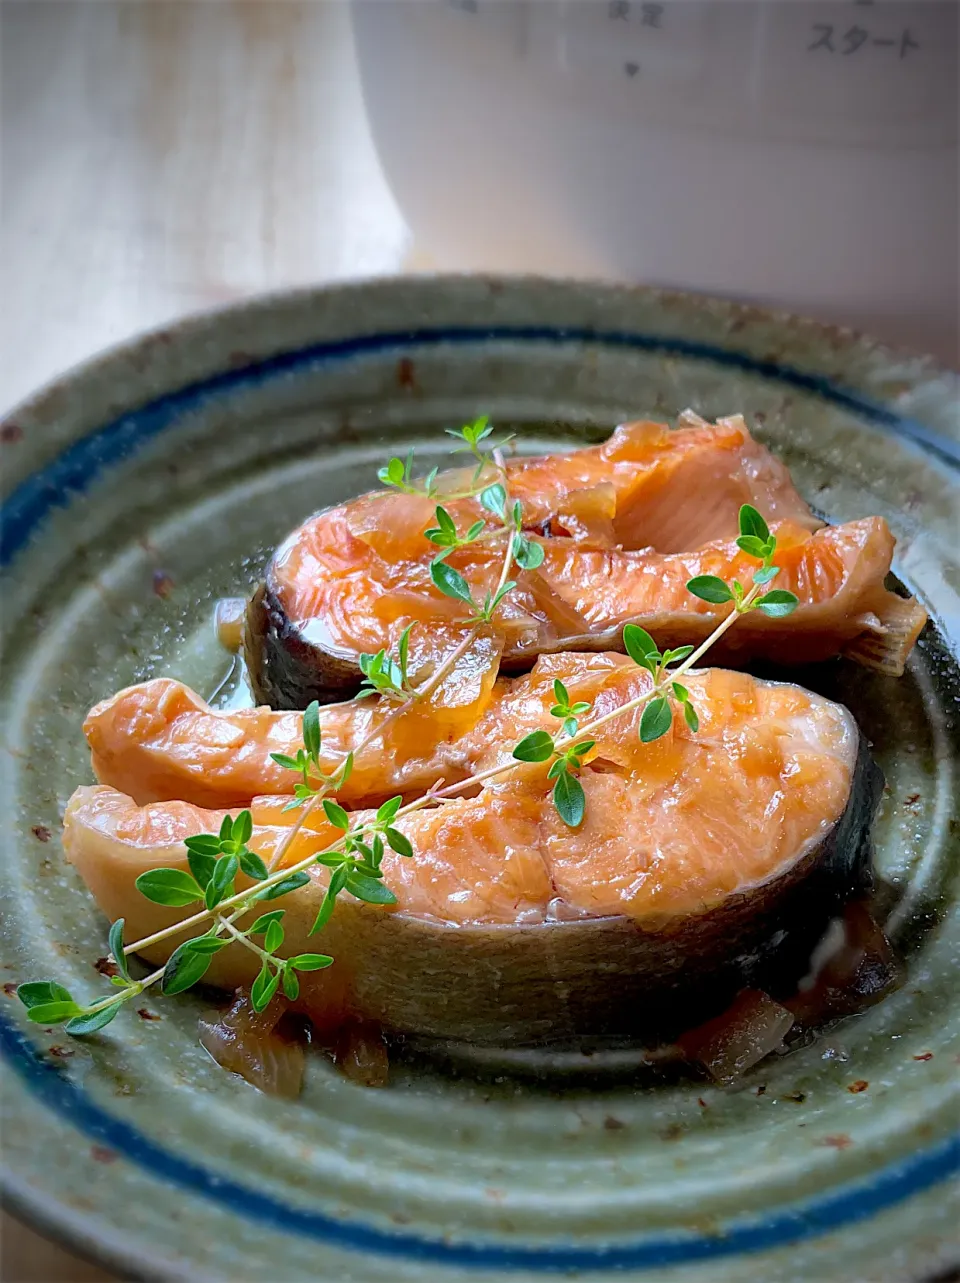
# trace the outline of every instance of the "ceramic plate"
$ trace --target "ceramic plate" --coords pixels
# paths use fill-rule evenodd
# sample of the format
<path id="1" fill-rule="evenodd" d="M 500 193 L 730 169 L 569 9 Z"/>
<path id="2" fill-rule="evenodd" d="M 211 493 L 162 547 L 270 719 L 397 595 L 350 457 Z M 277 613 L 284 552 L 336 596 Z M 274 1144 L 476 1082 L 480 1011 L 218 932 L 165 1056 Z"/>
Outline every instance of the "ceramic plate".
<path id="1" fill-rule="evenodd" d="M 275 297 L 188 321 L 138 340 L 68 375 L 15 413 L 3 428 L 3 852 L 3 1160 L 8 1193 L 18 1211 L 114 1267 L 146 1276 L 367 1283 L 528 1280 L 541 1275 L 749 1283 L 799 1279 L 916 1280 L 947 1270 L 957 1258 L 958 930 L 957 648 L 960 641 L 960 437 L 957 381 L 927 362 L 803 321 L 691 296 L 529 279 L 441 278 L 396 280 Z M 688 406 L 709 418 L 741 410 L 792 470 L 801 492 L 831 520 L 882 513 L 899 538 L 896 572 L 926 604 L 933 620 L 900 682 L 829 664 L 815 680 L 852 704 L 872 741 L 889 784 L 875 833 L 878 868 L 887 889 L 887 929 L 907 961 L 906 983 L 879 1005 L 751 1071 L 735 1091 L 700 1082 L 543 1085 L 515 1077 L 447 1075 L 409 1060 L 381 1092 L 354 1087 L 317 1055 L 297 1103 L 269 1099 L 215 1067 L 196 1044 L 197 997 L 150 1000 L 86 1043 L 28 1025 L 12 991 L 19 980 L 56 975 L 81 995 L 98 991 L 106 925 L 60 851 L 60 818 L 67 796 L 91 775 L 79 724 L 92 702 L 135 679 L 177 674 L 206 694 L 230 695 L 230 662 L 212 635 L 213 599 L 249 590 L 275 542 L 305 514 L 369 487 L 384 456 L 416 445 L 424 462 L 441 456 L 442 429 L 486 412 L 531 450 L 600 439 L 626 417 L 672 417 Z"/>

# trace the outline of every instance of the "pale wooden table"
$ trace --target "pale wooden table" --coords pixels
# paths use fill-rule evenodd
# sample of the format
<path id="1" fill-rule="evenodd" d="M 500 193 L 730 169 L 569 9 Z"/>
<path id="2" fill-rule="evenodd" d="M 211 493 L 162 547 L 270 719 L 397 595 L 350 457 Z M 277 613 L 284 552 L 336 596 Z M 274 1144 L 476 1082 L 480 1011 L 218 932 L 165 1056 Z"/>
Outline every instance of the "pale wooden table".
<path id="1" fill-rule="evenodd" d="M 0 405 L 5 408 L 63 368 L 101 348 L 183 313 L 267 289 L 397 270 L 407 249 L 404 225 L 381 175 L 364 116 L 345 4 L 324 0 L 0 0 L 2 53 L 0 166 L 2 319 L 0 333 Z"/>
<path id="2" fill-rule="evenodd" d="M 382 178 L 366 126 L 345 7 L 332 0 L 1 0 L 0 10 L 0 411 L 8 408 L 56 373 L 110 344 L 183 313 L 265 289 L 396 270 L 408 261 L 406 229 Z M 109 1277 L 4 1216 L 0 1225 L 0 1277 L 7 1283 L 97 1283 Z"/>

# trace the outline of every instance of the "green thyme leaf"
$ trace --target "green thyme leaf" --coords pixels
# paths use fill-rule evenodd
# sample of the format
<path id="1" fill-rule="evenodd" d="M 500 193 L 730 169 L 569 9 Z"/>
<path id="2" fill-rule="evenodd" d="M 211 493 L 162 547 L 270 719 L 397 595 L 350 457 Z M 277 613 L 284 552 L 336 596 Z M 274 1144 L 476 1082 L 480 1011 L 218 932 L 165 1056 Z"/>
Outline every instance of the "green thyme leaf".
<path id="1" fill-rule="evenodd" d="M 512 751 L 512 755 L 516 760 L 526 762 L 541 762 L 547 760 L 553 753 L 555 749 L 553 738 L 544 730 L 539 730 L 530 733 L 515 745 Z"/>
<path id="2" fill-rule="evenodd" d="M 315 934 L 321 930 L 329 920 L 335 908 L 336 898 L 328 888 L 309 933 L 311 935 Z"/>
<path id="3" fill-rule="evenodd" d="M 399 639 L 397 649 L 399 666 L 401 671 L 401 681 L 405 685 L 407 681 L 408 671 L 409 642 L 413 625 L 409 624 L 403 631 Z"/>
<path id="4" fill-rule="evenodd" d="M 568 827 L 576 828 L 582 823 L 585 811 L 585 795 L 579 779 L 567 770 L 557 776 L 553 791 L 553 802 L 561 819 Z"/>
<path id="5" fill-rule="evenodd" d="M 253 818 L 248 811 L 240 811 L 237 815 L 230 836 L 231 841 L 234 845 L 234 854 L 236 854 L 246 841 L 253 836 Z"/>
<path id="6" fill-rule="evenodd" d="M 472 524 L 468 529 L 461 543 L 472 543 L 478 538 L 485 528 L 485 521 L 481 519 Z"/>
<path id="7" fill-rule="evenodd" d="M 667 651 L 662 658 L 665 665 L 680 662 L 693 653 L 694 647 L 691 645 L 686 645 Z"/>
<path id="8" fill-rule="evenodd" d="M 376 821 L 381 824 L 387 824 L 393 819 L 399 810 L 402 804 L 402 796 L 398 795 L 389 799 L 380 805 L 376 813 Z"/>
<path id="9" fill-rule="evenodd" d="M 316 933 L 329 919 L 334 909 L 337 896 L 344 887 L 350 871 L 346 864 L 342 864 L 332 874 L 328 888 L 311 930 L 310 934 Z"/>
<path id="10" fill-rule="evenodd" d="M 776 589 L 767 593 L 757 601 L 757 607 L 770 617 L 778 618 L 785 617 L 792 613 L 799 603 L 798 597 L 788 590 Z"/>
<path id="11" fill-rule="evenodd" d="M 569 751 L 576 757 L 582 757 L 594 747 L 597 742 L 593 739 L 588 739 L 573 745 Z"/>
<path id="12" fill-rule="evenodd" d="M 299 971 L 311 971 L 323 969 L 331 965 L 334 960 L 330 955 L 308 953 L 299 955 L 289 960 L 289 965 Z"/>
<path id="13" fill-rule="evenodd" d="M 216 864 L 217 856 L 205 850 L 199 850 L 192 846 L 187 845 L 187 858 L 190 869 L 199 887 L 205 890 L 212 876 Z M 213 839 L 219 845 L 219 839 Z"/>
<path id="14" fill-rule="evenodd" d="M 377 475 L 382 484 L 394 487 L 400 487 L 404 484 L 405 474 L 404 463 L 399 457 L 392 457 L 386 466 L 379 468 Z"/>
<path id="15" fill-rule="evenodd" d="M 393 827 L 387 827 L 385 830 L 385 836 L 388 844 L 396 853 L 404 857 L 409 858 L 414 855 L 414 850 L 412 844 L 405 834 Z"/>
<path id="16" fill-rule="evenodd" d="M 558 678 L 554 680 L 553 687 L 554 694 L 557 705 L 565 709 L 569 707 L 570 702 L 569 697 L 569 693 L 563 682 Z"/>
<path id="17" fill-rule="evenodd" d="M 424 530 L 424 535 L 427 540 L 436 546 L 450 550 L 457 546 L 457 540 L 455 535 L 451 535 L 436 527 L 431 527 Z"/>
<path id="18" fill-rule="evenodd" d="M 300 871 L 252 896 L 251 901 L 266 900 L 272 900 L 296 890 L 310 882 L 309 876 L 306 872 Z"/>
<path id="19" fill-rule="evenodd" d="M 222 842 L 220 838 L 211 834 L 202 834 L 189 837 L 183 841 L 188 850 L 211 856 L 215 859 L 222 851 Z"/>
<path id="20" fill-rule="evenodd" d="M 437 522 L 441 531 L 450 536 L 455 542 L 457 538 L 457 532 L 455 522 L 446 509 L 441 506 L 437 506 L 435 510 Z"/>
<path id="21" fill-rule="evenodd" d="M 658 696 L 645 706 L 641 717 L 640 730 L 640 738 L 642 742 L 649 743 L 661 737 L 669 731 L 672 723 L 672 710 L 668 700 L 662 696 Z"/>
<path id="22" fill-rule="evenodd" d="M 174 995 L 185 991 L 201 980 L 212 962 L 213 954 L 197 952 L 192 948 L 193 941 L 188 941 L 177 948 L 166 963 L 161 981 L 162 991 L 168 995 Z"/>
<path id="23" fill-rule="evenodd" d="M 562 724 L 562 732 L 566 737 L 571 738 L 577 733 L 578 727 L 578 719 L 572 716 L 565 719 Z"/>
<path id="24" fill-rule="evenodd" d="M 287 999 L 294 1002 L 299 996 L 300 990 L 300 983 L 295 973 L 289 966 L 285 966 L 282 973 L 282 985 L 284 994 Z"/>
<path id="25" fill-rule="evenodd" d="M 28 1017 L 33 1023 L 54 1025 L 83 1014 L 85 1009 L 75 1002 L 63 1000 L 31 1006 L 28 1010 Z"/>
<path id="26" fill-rule="evenodd" d="M 693 732 L 699 731 L 699 718 L 693 705 L 688 700 L 683 702 L 683 710 L 686 723 Z"/>
<path id="27" fill-rule="evenodd" d="M 344 888 L 348 876 L 351 870 L 350 863 L 346 860 L 333 873 L 330 879 L 329 888 L 330 892 L 335 896 Z"/>
<path id="28" fill-rule="evenodd" d="M 253 826 L 251 812 L 247 809 L 243 809 L 236 817 L 234 821 L 232 833 L 232 838 L 235 843 L 242 845 L 249 841 L 253 831 Z"/>
<path id="29" fill-rule="evenodd" d="M 284 930 L 279 921 L 274 920 L 268 926 L 265 934 L 264 945 L 264 949 L 269 953 L 274 954 L 282 944 L 284 939 Z"/>
<path id="30" fill-rule="evenodd" d="M 780 572 L 780 568 L 775 566 L 770 565 L 761 567 L 753 574 L 752 578 L 754 583 L 762 586 L 772 581 Z"/>
<path id="31" fill-rule="evenodd" d="M 269 876 L 269 871 L 261 856 L 243 846 L 237 854 L 241 870 L 250 878 L 255 881 L 263 880 Z"/>
<path id="32" fill-rule="evenodd" d="M 108 935 L 108 946 L 114 961 L 122 977 L 127 981 L 131 979 L 124 949 L 123 933 L 124 927 L 124 919 L 120 918 L 112 923 Z"/>
<path id="33" fill-rule="evenodd" d="M 72 1036 L 85 1036 L 95 1033 L 107 1026 L 119 1013 L 125 1000 L 121 998 L 97 1011 L 79 1015 L 68 1021 L 65 1026 L 65 1032 Z"/>
<path id="34" fill-rule="evenodd" d="M 479 442 L 492 432 L 493 428 L 488 426 L 488 416 L 483 416 L 470 424 L 465 425 L 459 429 L 444 429 L 445 433 L 455 439 L 464 441 L 472 448 L 477 446 Z"/>
<path id="35" fill-rule="evenodd" d="M 557 778 L 561 774 L 567 771 L 568 767 L 568 763 L 565 757 L 558 757 L 551 765 L 547 773 L 548 780 Z"/>
<path id="36" fill-rule="evenodd" d="M 528 570 L 536 569 L 543 563 L 545 555 L 543 547 L 520 533 L 513 536 L 513 557 L 521 568 Z"/>
<path id="37" fill-rule="evenodd" d="M 302 730 L 304 747 L 308 755 L 315 760 L 319 757 L 321 746 L 321 732 L 319 716 L 319 703 L 315 699 L 308 706 L 303 715 L 303 726 Z"/>
<path id="38" fill-rule="evenodd" d="M 493 433 L 493 427 L 489 422 L 489 417 L 485 415 L 479 417 L 471 424 L 464 427 L 464 436 L 473 446 L 477 446 Z"/>
<path id="39" fill-rule="evenodd" d="M 659 652 L 654 640 L 647 631 L 635 624 L 627 624 L 623 631 L 623 639 L 625 648 L 629 656 L 635 663 L 651 672 L 655 672 L 659 656 Z"/>
<path id="40" fill-rule="evenodd" d="M 173 907 L 183 907 L 203 899 L 203 890 L 193 876 L 181 870 L 169 868 L 148 870 L 137 878 L 135 884 L 139 892 L 152 902 Z"/>
<path id="41" fill-rule="evenodd" d="M 349 829 L 350 821 L 349 815 L 343 807 L 331 799 L 325 798 L 321 801 L 323 809 L 328 820 L 333 826 L 345 832 Z"/>
<path id="42" fill-rule="evenodd" d="M 301 770 L 300 763 L 294 758 L 282 753 L 271 753 L 270 757 L 273 761 L 284 769 L 295 770 Z"/>
<path id="43" fill-rule="evenodd" d="M 725 582 L 717 576 L 707 575 L 700 575 L 687 582 L 686 587 L 691 593 L 700 599 L 713 604 L 718 604 L 733 600 L 734 594 Z"/>
<path id="44" fill-rule="evenodd" d="M 690 699 L 688 689 L 679 682 L 671 682 L 672 690 L 677 699 L 682 703 L 686 703 Z"/>
<path id="45" fill-rule="evenodd" d="M 185 946 L 190 952 L 202 954 L 215 954 L 229 945 L 230 940 L 207 933 L 203 936 L 197 937 L 187 942 Z"/>
<path id="46" fill-rule="evenodd" d="M 264 914 L 257 918 L 253 925 L 248 929 L 247 934 L 252 935 L 257 935 L 264 934 L 271 922 L 279 922 L 285 914 L 285 910 L 279 909 Z"/>
<path id="47" fill-rule="evenodd" d="M 335 773 L 332 782 L 334 787 L 338 789 L 342 787 L 349 779 L 352 773 L 354 760 L 354 756 L 353 751 L 350 751 L 343 760 L 341 764 Z M 409 633 L 409 629 L 405 631 Z"/>
<path id="48" fill-rule="evenodd" d="M 741 536 L 751 536 L 764 541 L 768 539 L 770 535 L 769 529 L 766 522 L 759 512 L 752 505 L 746 504 L 739 509 L 739 528 Z"/>
<path id="49" fill-rule="evenodd" d="M 736 543 L 739 548 L 747 554 L 762 561 L 767 552 L 767 546 L 765 540 L 759 538 L 751 535 L 737 537 Z"/>
<path id="50" fill-rule="evenodd" d="M 72 996 L 65 987 L 56 982 L 50 981 L 41 982 L 26 982 L 17 986 L 17 997 L 27 1009 L 53 1003 L 74 1003 Z"/>
<path id="51" fill-rule="evenodd" d="M 265 962 L 263 967 L 252 985 L 250 997 L 252 1006 L 256 1012 L 261 1012 L 268 1006 L 277 990 L 279 983 L 279 976 L 271 971 Z"/>
<path id="52" fill-rule="evenodd" d="M 470 605 L 474 604 L 469 585 L 461 574 L 445 562 L 436 560 L 431 563 L 430 570 L 431 578 L 436 587 L 445 595 L 452 598 L 461 600 Z"/>
<path id="53" fill-rule="evenodd" d="M 371 904 L 393 904 L 397 902 L 395 894 L 381 881 L 355 872 L 347 876 L 345 889 L 358 899 Z"/>
<path id="54" fill-rule="evenodd" d="M 233 821 L 231 816 L 227 813 L 222 820 L 219 836 L 221 840 L 221 850 L 224 850 L 222 843 L 228 842 L 232 839 Z"/>
<path id="55" fill-rule="evenodd" d="M 502 520 L 505 514 L 506 492 L 502 484 L 497 483 L 488 487 L 481 492 L 479 500 L 483 508 Z"/>
<path id="56" fill-rule="evenodd" d="M 235 877 L 239 867 L 239 861 L 236 855 L 231 854 L 219 857 L 204 893 L 204 901 L 207 908 L 212 909 L 226 897 L 233 894 Z"/>
<path id="57" fill-rule="evenodd" d="M 375 865 L 370 862 L 357 863 L 354 867 L 353 872 L 378 880 L 382 879 L 382 873 Z"/>

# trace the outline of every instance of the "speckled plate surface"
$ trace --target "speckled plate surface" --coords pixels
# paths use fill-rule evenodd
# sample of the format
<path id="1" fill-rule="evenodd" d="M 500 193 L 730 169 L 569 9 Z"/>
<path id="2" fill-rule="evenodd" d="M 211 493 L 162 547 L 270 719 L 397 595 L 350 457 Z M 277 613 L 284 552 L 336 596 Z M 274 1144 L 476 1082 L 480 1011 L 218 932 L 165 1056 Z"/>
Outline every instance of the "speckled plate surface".
<path id="1" fill-rule="evenodd" d="M 692 1283 L 929 1279 L 957 1263 L 960 1050 L 957 654 L 960 641 L 960 436 L 957 381 L 929 363 L 799 320 L 690 296 L 534 280 L 405 279 L 272 298 L 200 318 L 133 342 L 70 374 L 14 413 L 0 434 L 3 477 L 2 882 L 3 1166 L 8 1195 L 23 1214 L 125 1272 L 170 1278 L 329 1280 L 339 1283 L 630 1277 Z M 889 887 L 887 928 L 907 959 L 907 982 L 882 1003 L 750 1073 L 737 1091 L 696 1083 L 556 1087 L 447 1077 L 414 1063 L 400 1065 L 386 1091 L 360 1090 L 315 1056 L 299 1102 L 270 1100 L 216 1068 L 198 1048 L 194 1029 L 201 998 L 152 999 L 85 1044 L 28 1025 L 11 991 L 19 980 L 57 975 L 78 994 L 96 991 L 106 925 L 60 852 L 60 813 L 74 786 L 91 778 L 79 723 L 93 701 L 138 678 L 174 673 L 211 695 L 230 675 L 211 628 L 213 598 L 248 590 L 272 544 L 308 512 L 368 487 L 383 453 L 422 443 L 424 459 L 437 454 L 441 428 L 485 412 L 531 449 L 600 438 L 625 417 L 671 417 L 689 405 L 707 417 L 741 411 L 791 467 L 801 492 L 832 520 L 880 512 L 899 536 L 897 573 L 925 601 L 933 621 L 899 683 L 833 664 L 812 679 L 850 703 L 873 741 L 889 786 L 876 829 L 877 867 Z"/>

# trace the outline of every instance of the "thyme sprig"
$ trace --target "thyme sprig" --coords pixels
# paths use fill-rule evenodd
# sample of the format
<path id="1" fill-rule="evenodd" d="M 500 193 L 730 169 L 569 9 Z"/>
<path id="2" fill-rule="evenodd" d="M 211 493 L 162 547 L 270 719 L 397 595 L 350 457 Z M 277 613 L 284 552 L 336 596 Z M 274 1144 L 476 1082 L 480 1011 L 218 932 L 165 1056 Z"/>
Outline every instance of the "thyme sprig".
<path id="1" fill-rule="evenodd" d="M 332 870 L 311 934 L 326 926 L 342 891 L 373 905 L 390 906 L 397 899 L 383 881 L 382 861 L 388 846 L 403 858 L 414 856 L 413 846 L 396 821 L 526 765 L 548 763 L 546 778 L 553 781 L 552 800 L 563 823 L 574 829 L 584 821 L 586 801 L 580 775 L 602 725 L 642 708 L 638 737 L 648 744 L 669 733 L 677 707 L 693 733 L 700 724 L 688 690 L 680 680 L 740 617 L 757 608 L 773 618 L 788 615 L 798 599 L 786 590 L 764 590 L 777 574 L 776 543 L 760 513 L 747 504 L 740 511 L 738 547 L 760 563 L 750 588 L 712 576 L 697 576 L 686 585 L 700 600 L 733 606 L 702 644 L 660 651 L 651 635 L 634 623 L 624 627 L 624 647 L 631 660 L 650 675 L 650 684 L 640 695 L 580 725 L 593 706 L 586 700 L 573 700 L 561 680 L 554 681 L 551 715 L 561 722 L 558 734 L 536 729 L 513 747 L 510 759 L 449 786 L 432 788 L 406 805 L 398 795 L 381 804 L 370 821 L 356 822 L 331 795 L 347 781 L 355 757 L 416 702 L 429 697 L 454 669 L 516 583 L 508 578 L 512 564 L 531 569 L 543 561 L 543 547 L 523 534 L 521 505 L 508 497 L 501 454 L 481 449 L 492 431 L 484 418 L 457 433 L 477 460 L 477 480 L 491 465 L 502 477 L 480 490 L 480 505 L 500 523 L 491 533 L 474 523 L 461 535 L 448 511 L 437 505 L 437 525 L 424 533 L 441 550 L 431 563 L 431 578 L 440 591 L 470 606 L 465 637 L 425 684 L 418 687 L 408 671 L 410 626 L 400 635 L 395 658 L 384 650 L 361 658 L 365 695 L 375 694 L 395 706 L 331 772 L 322 769 L 320 710 L 315 701 L 303 714 L 303 745 L 295 755 L 272 754 L 276 763 L 300 776 L 288 806 L 300 811 L 274 852 L 269 867 L 248 845 L 254 831 L 250 810 L 225 818 L 218 834 L 200 834 L 185 840 L 188 869 L 153 869 L 136 879 L 137 890 L 152 902 L 173 907 L 202 906 L 190 916 L 137 941 L 125 943 L 123 918 L 110 925 L 108 946 L 119 973 L 110 980 L 117 992 L 89 1005 L 78 1004 L 65 987 L 51 980 L 21 984 L 17 993 L 33 1022 L 64 1025 L 67 1033 L 84 1036 L 105 1028 L 127 1002 L 158 982 L 166 995 L 183 992 L 202 980 L 216 954 L 234 942 L 256 955 L 261 965 L 250 994 L 254 1009 L 263 1011 L 280 988 L 290 1001 L 299 996 L 299 973 L 325 968 L 333 962 L 331 955 L 307 953 L 284 959 L 277 954 L 284 944 L 283 908 L 269 910 L 245 928 L 237 924 L 256 904 L 295 892 L 310 881 L 309 868 L 321 865 Z M 498 583 L 480 599 L 446 559 L 451 552 L 490 534 L 506 538 Z M 310 813 L 319 806 L 339 839 L 284 868 L 283 860 Z M 176 947 L 166 964 L 137 980 L 130 974 L 128 957 L 196 926 L 206 930 Z M 379 476 L 395 488 L 412 487 L 411 462 L 392 460 Z M 241 873 L 252 885 L 238 891 L 235 882 Z M 426 491 L 434 484 L 436 469 L 425 481 Z"/>
<path id="2" fill-rule="evenodd" d="M 475 460 L 475 468 L 470 486 L 463 490 L 449 493 L 443 497 L 448 501 L 475 496 L 486 485 L 482 479 L 491 465 L 493 454 L 513 439 L 513 434 L 503 437 L 496 444 L 491 440 L 494 430 L 487 416 L 482 416 L 458 429 L 445 429 L 446 434 L 458 441 L 458 446 L 454 453 L 469 452 Z M 377 473 L 378 479 L 385 488 L 403 493 L 434 498 L 438 496 L 437 480 L 439 473 L 439 467 L 432 468 L 421 482 L 416 481 L 413 474 L 415 452 L 412 448 L 405 457 L 393 456 Z"/>

